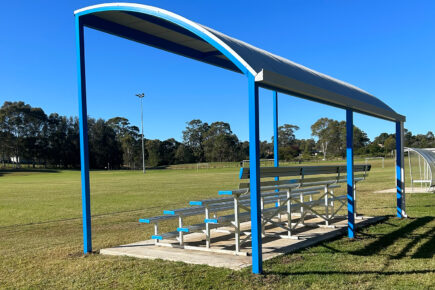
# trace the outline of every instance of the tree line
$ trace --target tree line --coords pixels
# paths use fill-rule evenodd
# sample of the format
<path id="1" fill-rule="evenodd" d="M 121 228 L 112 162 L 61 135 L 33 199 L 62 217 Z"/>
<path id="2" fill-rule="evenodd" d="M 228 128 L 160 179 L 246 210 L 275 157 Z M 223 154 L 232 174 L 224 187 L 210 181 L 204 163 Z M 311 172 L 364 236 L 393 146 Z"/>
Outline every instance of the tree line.
<path id="1" fill-rule="evenodd" d="M 68 117 L 53 113 L 48 115 L 40 108 L 36 108 L 22 102 L 5 102 L 0 109 L 0 159 L 3 164 L 12 163 L 19 167 L 22 162 L 33 166 L 42 165 L 49 167 L 80 168 L 79 122 L 77 117 Z M 144 139 L 145 145 L 145 157 L 147 166 L 153 167 L 186 163 L 239 161 L 249 159 L 249 142 L 240 140 L 231 130 L 230 124 L 221 121 L 210 123 L 195 119 L 187 123 L 180 142 L 172 138 L 165 140 Z M 139 169 L 142 165 L 141 136 L 138 127 L 131 124 L 127 118 L 115 117 L 108 120 L 88 118 L 90 167 L 96 169 L 115 169 L 124 168 Z M 295 133 L 300 127 L 290 124 L 284 124 L 278 128 L 279 151 L 279 160 L 294 160 L 319 158 L 324 159 L 346 156 L 346 122 L 321 117 L 311 127 L 312 139 L 297 139 Z M 354 145 L 356 155 L 377 156 L 387 156 L 395 149 L 395 134 L 381 133 L 372 142 L 363 130 L 354 126 Z M 413 135 L 410 131 L 405 131 L 405 147 L 435 147 L 434 133 Z M 269 141 L 265 140 L 260 142 L 260 158 L 267 159 L 273 158 L 273 138 Z"/>

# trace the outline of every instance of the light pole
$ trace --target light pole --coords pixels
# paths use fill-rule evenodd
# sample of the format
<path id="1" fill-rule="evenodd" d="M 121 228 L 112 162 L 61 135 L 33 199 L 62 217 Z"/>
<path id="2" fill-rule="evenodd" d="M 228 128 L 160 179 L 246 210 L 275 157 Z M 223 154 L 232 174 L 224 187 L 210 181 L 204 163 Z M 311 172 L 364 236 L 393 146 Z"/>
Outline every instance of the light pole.
<path id="1" fill-rule="evenodd" d="M 140 98 L 141 104 L 141 128 L 142 134 L 141 138 L 142 144 L 142 150 L 143 168 L 143 172 L 145 175 L 145 162 L 144 145 L 144 141 L 143 124 L 143 103 L 144 93 L 136 94 L 136 96 Z"/>

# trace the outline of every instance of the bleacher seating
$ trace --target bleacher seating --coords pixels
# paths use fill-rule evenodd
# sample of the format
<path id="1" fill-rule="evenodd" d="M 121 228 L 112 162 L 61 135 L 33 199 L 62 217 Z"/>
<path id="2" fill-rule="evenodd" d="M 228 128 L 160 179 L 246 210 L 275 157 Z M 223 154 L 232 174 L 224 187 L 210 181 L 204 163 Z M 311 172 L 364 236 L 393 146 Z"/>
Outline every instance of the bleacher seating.
<path id="1" fill-rule="evenodd" d="M 319 224 L 310 224 L 306 222 L 307 217 L 318 217 L 326 223 L 322 226 L 331 227 L 340 209 L 346 205 L 346 195 L 336 196 L 333 191 L 347 181 L 346 174 L 346 166 L 299 166 L 297 167 L 260 167 L 260 180 L 262 228 L 262 236 L 277 236 L 277 234 L 266 230 L 266 226 L 279 227 L 286 231 L 286 235 L 278 234 L 282 238 L 299 238 L 294 233 L 295 229 L 302 226 L 319 226 Z M 154 224 L 154 234 L 151 238 L 155 240 L 156 245 L 164 245 L 162 241 L 167 240 L 172 241 L 176 240 L 179 247 L 184 247 L 184 235 L 192 233 L 205 233 L 205 250 L 211 250 L 211 244 L 212 230 L 219 231 L 230 226 L 233 230 L 235 241 L 235 254 L 241 254 L 241 246 L 251 239 L 249 231 L 241 232 L 241 223 L 250 222 L 250 182 L 240 182 L 239 189 L 219 191 L 219 198 L 190 201 L 190 207 L 171 210 L 164 210 L 164 215 L 140 220 L 140 223 Z M 364 180 L 371 169 L 371 165 L 354 165 L 354 179 L 355 183 Z M 159 233 L 159 223 L 171 219 L 178 219 L 178 227 L 173 232 Z M 183 222 L 185 217 L 204 216 L 203 222 L 186 226 Z M 245 180 L 250 178 L 250 168 L 241 168 L 239 178 Z M 271 180 L 277 176 L 281 180 Z M 245 239 L 241 239 L 241 234 L 245 235 Z M 173 242 L 169 245 L 174 246 Z"/>

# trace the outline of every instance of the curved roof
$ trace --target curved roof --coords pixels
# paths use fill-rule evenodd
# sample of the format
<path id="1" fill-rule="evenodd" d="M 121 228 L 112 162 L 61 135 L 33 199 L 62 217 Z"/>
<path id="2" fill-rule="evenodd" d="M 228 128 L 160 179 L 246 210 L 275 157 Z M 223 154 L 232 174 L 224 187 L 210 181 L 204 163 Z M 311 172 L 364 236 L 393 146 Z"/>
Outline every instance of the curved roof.
<path id="1" fill-rule="evenodd" d="M 146 5 L 126 3 L 107 3 L 76 10 L 75 14 L 83 25 L 95 29 L 181 55 L 227 69 L 248 75 L 252 75 L 260 86 L 319 102 L 342 108 L 348 108 L 361 113 L 393 121 L 405 121 L 405 117 L 397 113 L 382 101 L 370 94 L 354 86 L 320 73 L 231 37 L 166 10 Z"/>

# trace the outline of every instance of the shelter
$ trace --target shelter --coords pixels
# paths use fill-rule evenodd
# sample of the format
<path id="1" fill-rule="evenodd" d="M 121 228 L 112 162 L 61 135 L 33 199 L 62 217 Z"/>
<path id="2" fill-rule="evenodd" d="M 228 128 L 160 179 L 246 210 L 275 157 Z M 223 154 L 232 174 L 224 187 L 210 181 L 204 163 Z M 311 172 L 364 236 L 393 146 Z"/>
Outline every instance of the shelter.
<path id="1" fill-rule="evenodd" d="M 414 189 L 414 184 L 416 184 L 426 191 L 435 191 L 435 148 L 405 148 L 405 152 L 408 152 L 409 170 L 410 178 L 412 189 Z"/>
<path id="2" fill-rule="evenodd" d="M 346 110 L 347 132 L 347 162 L 348 236 L 353 239 L 355 233 L 354 208 L 353 139 L 353 113 L 357 112 L 396 123 L 396 141 L 398 154 L 396 162 L 397 174 L 397 217 L 405 217 L 404 204 L 403 140 L 403 124 L 405 117 L 397 113 L 382 101 L 368 93 L 354 86 L 315 71 L 231 37 L 166 10 L 146 5 L 123 3 L 110 3 L 91 6 L 75 11 L 79 97 L 82 195 L 84 243 L 84 253 L 92 252 L 89 177 L 86 90 L 84 44 L 84 27 L 88 27 L 144 44 L 148 45 L 239 73 L 246 75 L 248 92 L 247 103 L 249 108 L 250 176 L 252 251 L 253 273 L 262 273 L 262 245 L 260 225 L 259 166 L 259 87 L 273 90 L 274 106 L 275 166 L 279 166 L 277 141 L 278 121 L 278 92 L 295 96 L 341 108 Z"/>

